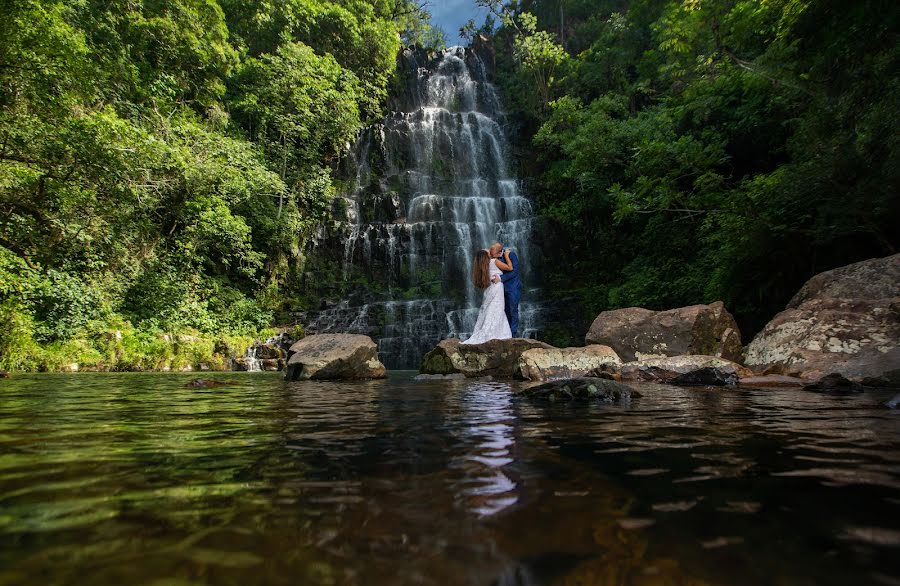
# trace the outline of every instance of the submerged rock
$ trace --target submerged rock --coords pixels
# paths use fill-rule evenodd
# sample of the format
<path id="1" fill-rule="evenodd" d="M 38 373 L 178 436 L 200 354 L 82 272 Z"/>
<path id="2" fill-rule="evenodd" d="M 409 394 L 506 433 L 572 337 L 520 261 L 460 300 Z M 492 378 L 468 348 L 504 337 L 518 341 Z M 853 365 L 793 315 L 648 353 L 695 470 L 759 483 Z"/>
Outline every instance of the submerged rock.
<path id="1" fill-rule="evenodd" d="M 685 355 L 630 362 L 618 366 L 608 364 L 592 371 L 589 375 L 609 377 L 623 381 L 670 383 L 682 376 L 682 384 L 716 384 L 718 383 L 686 382 L 692 380 L 714 380 L 718 378 L 735 381 L 726 384 L 734 384 L 743 376 L 750 376 L 752 372 L 738 364 L 726 359 L 713 356 L 699 355 Z"/>
<path id="2" fill-rule="evenodd" d="M 467 379 L 465 375 L 461 373 L 454 373 L 445 375 L 437 374 L 419 374 L 413 378 L 415 380 L 462 380 Z"/>
<path id="3" fill-rule="evenodd" d="M 529 350 L 539 348 L 553 348 L 547 344 L 531 339 L 514 338 L 503 340 L 493 340 L 480 344 L 469 345 L 461 344 L 459 339 L 444 339 L 432 350 L 424 356 L 420 370 L 422 374 L 438 374 L 445 375 L 460 373 L 469 378 L 492 376 L 498 378 L 512 378 L 519 375 L 519 361 L 522 354 Z"/>
<path id="4" fill-rule="evenodd" d="M 900 253 L 892 256 L 860 262 L 821 273 L 810 279 L 792 299 L 785 310 L 775 316 L 747 347 L 745 364 L 765 374 L 784 374 L 813 380 L 834 372 L 870 386 L 900 385 Z"/>
<path id="5" fill-rule="evenodd" d="M 710 386 L 733 386 L 737 384 L 739 379 L 738 374 L 732 369 L 726 369 L 714 367 L 704 367 L 693 371 L 679 375 L 669 381 L 669 384 L 683 386 L 699 385 Z"/>
<path id="6" fill-rule="evenodd" d="M 884 403 L 882 404 L 886 407 L 892 409 L 897 409 L 900 405 L 900 394 L 898 394 L 893 397 Z"/>
<path id="7" fill-rule="evenodd" d="M 801 387 L 810 381 L 796 377 L 792 377 L 783 375 L 752 375 L 750 376 L 741 376 L 738 383 L 742 386 L 755 387 Z"/>
<path id="8" fill-rule="evenodd" d="M 655 311 L 635 307 L 603 312 L 595 319 L 585 338 L 587 344 L 600 344 L 610 346 L 623 360 L 633 361 L 645 358 L 696 354 L 720 357 L 735 361 L 740 359 L 742 352 L 740 331 L 733 317 L 725 308 L 721 301 L 706 305 L 696 305 L 664 311 Z"/>
<path id="9" fill-rule="evenodd" d="M 377 345 L 369 336 L 351 334 L 321 334 L 308 336 L 290 346 L 285 373 L 285 380 L 364 379 L 384 378 L 386 374 L 384 365 L 379 361 Z"/>
<path id="10" fill-rule="evenodd" d="M 233 381 L 221 381 L 206 379 L 194 379 L 185 384 L 185 387 L 190 388 L 212 388 L 237 384 Z"/>
<path id="11" fill-rule="evenodd" d="M 610 404 L 616 404 L 630 401 L 632 398 L 639 397 L 640 393 L 626 385 L 615 381 L 593 377 L 582 377 L 569 379 L 553 381 L 524 389 L 517 395 L 533 399 L 540 399 L 552 401 L 595 401 Z"/>
<path id="12" fill-rule="evenodd" d="M 854 394 L 863 392 L 863 386 L 846 378 L 842 375 L 838 373 L 832 373 L 811 384 L 804 385 L 802 390 L 835 394 Z"/>
<path id="13" fill-rule="evenodd" d="M 623 362 L 611 347 L 600 345 L 592 345 L 584 347 L 560 348 L 536 348 L 527 350 L 521 354 L 518 364 L 518 368 L 522 377 L 529 380 L 538 381 L 578 377 L 583 376 L 590 371 L 606 364 L 619 365 Z"/>

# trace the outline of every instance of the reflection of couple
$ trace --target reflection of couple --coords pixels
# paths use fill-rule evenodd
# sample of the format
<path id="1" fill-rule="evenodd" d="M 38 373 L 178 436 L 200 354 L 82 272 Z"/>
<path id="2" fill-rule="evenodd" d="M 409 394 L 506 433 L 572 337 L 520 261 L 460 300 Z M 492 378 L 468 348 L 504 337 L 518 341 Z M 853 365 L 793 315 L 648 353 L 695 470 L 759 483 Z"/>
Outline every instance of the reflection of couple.
<path id="1" fill-rule="evenodd" d="M 519 260 L 515 252 L 503 249 L 502 244 L 496 243 L 486 250 L 481 250 L 476 253 L 473 268 L 473 282 L 476 287 L 485 292 L 475 328 L 471 336 L 462 344 L 478 344 L 494 339 L 507 339 L 517 336 L 519 312 L 518 308 L 521 295 L 521 282 L 519 276 Z"/>

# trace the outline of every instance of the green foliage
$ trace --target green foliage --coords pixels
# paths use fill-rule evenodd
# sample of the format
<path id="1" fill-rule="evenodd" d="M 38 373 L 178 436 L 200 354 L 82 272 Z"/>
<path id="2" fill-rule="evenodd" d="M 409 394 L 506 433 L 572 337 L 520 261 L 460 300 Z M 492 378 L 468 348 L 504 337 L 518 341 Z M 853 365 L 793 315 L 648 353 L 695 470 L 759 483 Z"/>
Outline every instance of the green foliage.
<path id="1" fill-rule="evenodd" d="M 161 107 L 170 107 L 175 104 L 196 102 L 198 106 L 212 106 L 224 94 L 224 78 L 237 63 L 237 53 L 231 45 L 223 11 L 216 0 L 153 0 L 137 3 L 121 0 L 86 0 L 72 4 L 70 20 L 81 30 L 89 46 L 96 81 L 92 89 L 112 101 L 124 100 L 137 104 L 152 102 Z"/>
<path id="2" fill-rule="evenodd" d="M 738 0 L 599 2 L 534 0 L 503 8 L 498 1 L 487 2 L 505 21 L 497 36 L 499 75 L 515 112 L 523 119 L 537 156 L 524 173 L 538 176 L 537 195 L 544 214 L 565 238 L 566 269 L 549 275 L 550 291 L 581 297 L 589 312 L 629 305 L 663 308 L 722 299 L 736 313 L 746 335 L 755 332 L 814 273 L 843 264 L 895 252 L 900 241 L 900 182 L 898 77 L 889 73 L 900 65 L 900 10 L 894 4 L 872 0 L 848 5 L 829 1 L 783 0 L 752 2 Z M 535 60 L 529 61 L 528 50 L 560 67 L 551 84 L 535 78 Z M 568 56 L 557 56 L 562 45 Z"/>
<path id="3" fill-rule="evenodd" d="M 246 60 L 233 82 L 241 93 L 230 103 L 236 122 L 246 129 L 251 139 L 261 144 L 269 159 L 281 162 L 282 178 L 292 184 L 301 181 L 304 171 L 319 161 L 332 159 L 341 153 L 345 144 L 354 137 L 361 125 L 357 104 L 362 98 L 362 90 L 355 74 L 344 69 L 329 54 L 321 58 L 308 46 L 297 41 L 279 47 L 276 54 Z"/>
<path id="4" fill-rule="evenodd" d="M 515 39 L 513 45 L 513 54 L 520 66 L 522 71 L 532 77 L 542 104 L 548 104 L 559 73 L 568 63 L 568 55 L 556 41 L 553 35 L 545 31 L 537 30 L 537 17 L 527 12 L 523 12 L 508 20 L 520 33 Z"/>
<path id="5" fill-rule="evenodd" d="M 34 338 L 35 327 L 33 318 L 14 303 L 8 301 L 0 305 L 0 368 L 11 370 L 23 370 L 27 371 L 36 370 L 38 365 L 37 357 L 41 350 Z"/>
<path id="6" fill-rule="evenodd" d="M 206 0 L 2 1 L 4 17 L 0 25 L 0 367 L 26 370 L 67 368 L 72 363 L 99 369 L 159 368 L 222 362 L 212 343 L 223 336 L 252 336 L 271 324 L 274 311 L 296 294 L 306 238 L 328 212 L 333 195 L 332 170 L 365 121 L 380 115 L 403 30 L 428 32 L 427 15 L 405 0 L 291 0 L 280 3 Z M 160 335 L 193 335 L 197 343 L 165 342 Z"/>
<path id="7" fill-rule="evenodd" d="M 359 108 L 373 119 L 381 112 L 400 43 L 398 32 L 417 28 L 422 31 L 429 15 L 412 10 L 413 2 L 350 0 L 335 1 L 319 0 L 287 0 L 276 3 L 258 0 L 222 0 L 230 28 L 236 39 L 251 56 L 275 55 L 286 46 L 296 43 L 312 48 L 322 57 L 329 56 L 346 71 L 354 74 L 363 89 L 355 97 L 359 102 Z"/>

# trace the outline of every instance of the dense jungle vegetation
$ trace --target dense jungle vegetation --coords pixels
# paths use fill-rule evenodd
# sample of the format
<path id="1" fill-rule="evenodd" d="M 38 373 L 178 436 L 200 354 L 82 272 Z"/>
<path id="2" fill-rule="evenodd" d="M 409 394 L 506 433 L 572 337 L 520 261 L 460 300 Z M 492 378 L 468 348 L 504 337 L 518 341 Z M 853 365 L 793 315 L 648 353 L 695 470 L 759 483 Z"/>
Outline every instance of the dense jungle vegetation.
<path id="1" fill-rule="evenodd" d="M 383 115 L 402 43 L 438 47 L 444 41 L 419 3 L 405 0 L 111 0 L 0 0 L 0 369 L 54 370 L 71 363 L 110 369 L 161 368 L 213 363 L 275 323 L 283 323 L 301 293 L 304 244 L 329 210 L 335 191 L 334 168 L 360 129 Z M 482 28 L 471 22 L 464 33 L 494 38 L 495 74 L 505 97 L 537 208 L 555 236 L 546 246 L 544 295 L 579 301 L 585 317 L 607 308 L 635 305 L 665 308 L 720 299 L 736 314 L 747 338 L 784 305 L 806 278 L 830 267 L 895 252 L 900 242 L 900 43 L 900 7 L 889 0 L 523 0 L 511 3 L 477 0 L 495 15 Z"/>
<path id="2" fill-rule="evenodd" d="M 304 241 L 324 215 L 332 198 L 332 165 L 364 124 L 381 117 L 401 43 L 441 43 L 420 5 L 404 0 L 142 0 L 1 0 L 0 21 L 0 369 L 59 369 L 71 363 L 105 369 L 173 368 L 215 362 L 278 319 L 296 283 Z"/>
<path id="3" fill-rule="evenodd" d="M 604 309 L 634 305 L 659 309 L 722 299 L 738 319 L 747 340 L 781 309 L 807 278 L 821 271 L 856 261 L 897 252 L 900 236 L 900 4 L 885 0 L 522 0 L 514 5 L 481 0 L 504 26 L 495 34 L 497 76 L 519 128 L 526 161 L 525 175 L 534 178 L 531 192 L 559 238 L 550 249 L 563 251 L 547 261 L 546 293 L 580 300 L 589 318 Z M 478 34 L 474 22 L 464 32 Z"/>

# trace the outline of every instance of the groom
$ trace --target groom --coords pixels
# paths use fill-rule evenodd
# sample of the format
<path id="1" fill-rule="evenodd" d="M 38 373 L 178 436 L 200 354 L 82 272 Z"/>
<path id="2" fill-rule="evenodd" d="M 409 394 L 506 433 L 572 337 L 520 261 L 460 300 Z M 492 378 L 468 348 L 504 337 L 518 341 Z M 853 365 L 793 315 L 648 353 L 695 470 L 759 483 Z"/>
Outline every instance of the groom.
<path id="1" fill-rule="evenodd" d="M 519 318 L 519 304 L 521 296 L 521 281 L 519 277 L 519 260 L 515 251 L 510 251 L 510 261 L 512 265 L 512 270 L 506 272 L 500 277 L 504 285 L 505 311 L 513 338 L 517 337 L 518 324 Z M 489 249 L 490 256 L 494 258 L 502 257 L 503 249 L 502 243 L 496 242 Z"/>

